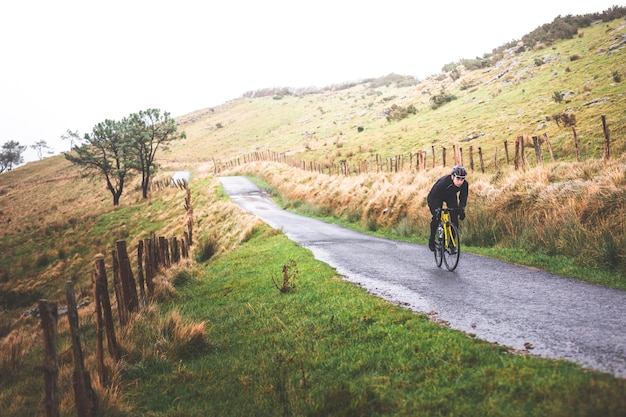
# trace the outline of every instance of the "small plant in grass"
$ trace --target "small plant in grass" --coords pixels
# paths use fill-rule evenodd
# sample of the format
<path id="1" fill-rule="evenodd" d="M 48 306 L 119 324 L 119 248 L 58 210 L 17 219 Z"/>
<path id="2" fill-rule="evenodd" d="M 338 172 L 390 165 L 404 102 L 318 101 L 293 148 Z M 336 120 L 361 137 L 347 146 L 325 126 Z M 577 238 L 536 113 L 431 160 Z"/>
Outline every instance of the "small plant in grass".
<path id="1" fill-rule="evenodd" d="M 198 263 L 202 263 L 208 260 L 216 253 L 218 249 L 218 245 L 216 237 L 212 234 L 201 240 L 195 258 Z"/>
<path id="2" fill-rule="evenodd" d="M 393 228 L 394 233 L 398 236 L 406 237 L 414 235 L 415 231 L 412 225 L 412 223 L 407 217 L 403 217 Z"/>
<path id="3" fill-rule="evenodd" d="M 274 286 L 282 293 L 286 293 L 296 288 L 296 281 L 298 277 L 299 272 L 297 268 L 297 264 L 295 260 L 291 260 L 290 262 L 283 265 L 282 270 L 282 283 L 280 286 L 273 277 Z"/>
<path id="4" fill-rule="evenodd" d="M 621 82 L 622 78 L 622 76 L 620 72 L 618 71 L 614 71 L 612 74 L 612 76 L 613 80 L 617 83 Z"/>
<path id="5" fill-rule="evenodd" d="M 171 279 L 172 284 L 174 287 L 178 287 L 187 283 L 193 280 L 193 276 L 190 270 L 183 268 L 184 269 L 179 269 L 173 272 Z"/>
<path id="6" fill-rule="evenodd" d="M 38 254 L 35 260 L 35 263 L 36 267 L 43 267 L 48 265 L 50 261 L 48 254 L 45 252 Z"/>
<path id="7" fill-rule="evenodd" d="M 368 216 L 365 220 L 367 230 L 373 232 L 377 231 L 378 229 L 378 223 L 376 219 L 376 218 Z"/>

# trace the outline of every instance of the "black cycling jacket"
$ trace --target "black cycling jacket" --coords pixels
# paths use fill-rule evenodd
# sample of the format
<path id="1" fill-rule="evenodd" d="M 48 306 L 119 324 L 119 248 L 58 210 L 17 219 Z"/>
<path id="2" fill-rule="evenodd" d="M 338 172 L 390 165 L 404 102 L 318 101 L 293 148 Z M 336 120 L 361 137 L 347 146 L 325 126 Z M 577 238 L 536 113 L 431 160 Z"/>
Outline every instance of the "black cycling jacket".
<path id="1" fill-rule="evenodd" d="M 466 179 L 460 187 L 456 187 L 453 182 L 451 175 L 445 175 L 436 181 L 429 193 L 427 197 L 427 202 L 430 207 L 441 207 L 443 202 L 445 201 L 448 207 L 456 207 L 465 208 L 467 203 L 468 193 L 468 183 Z M 458 201 L 457 198 L 457 193 L 458 195 Z"/>

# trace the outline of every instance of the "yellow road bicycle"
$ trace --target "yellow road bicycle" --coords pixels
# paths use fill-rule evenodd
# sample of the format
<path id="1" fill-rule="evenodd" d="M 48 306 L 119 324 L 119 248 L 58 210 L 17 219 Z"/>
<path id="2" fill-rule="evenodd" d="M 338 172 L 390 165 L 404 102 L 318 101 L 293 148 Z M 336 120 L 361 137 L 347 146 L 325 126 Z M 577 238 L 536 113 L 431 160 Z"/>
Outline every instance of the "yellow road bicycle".
<path id="1" fill-rule="evenodd" d="M 439 209 L 439 225 L 437 230 L 437 234 L 435 238 L 435 249 L 434 254 L 436 263 L 439 268 L 444 263 L 449 271 L 454 271 L 458 264 L 460 256 L 460 240 L 458 228 L 451 220 L 450 211 L 460 211 L 463 209 L 445 208 Z"/>

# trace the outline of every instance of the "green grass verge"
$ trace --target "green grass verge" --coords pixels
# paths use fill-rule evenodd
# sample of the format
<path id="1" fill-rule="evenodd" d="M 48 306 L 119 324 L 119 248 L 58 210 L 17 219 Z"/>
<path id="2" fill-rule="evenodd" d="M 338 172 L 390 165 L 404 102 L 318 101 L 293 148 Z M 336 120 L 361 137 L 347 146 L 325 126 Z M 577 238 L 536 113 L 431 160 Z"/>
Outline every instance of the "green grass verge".
<path id="1" fill-rule="evenodd" d="M 178 288 L 178 301 L 161 305 L 163 315 L 169 310 L 178 310 L 186 319 L 205 322 L 210 349 L 202 354 L 181 358 L 162 356 L 131 365 L 126 372 L 125 392 L 138 412 L 145 416 L 174 416 L 191 415 L 214 416 L 461 416 L 617 416 L 626 414 L 626 381 L 606 374 L 583 370 L 572 363 L 511 354 L 502 347 L 470 338 L 464 334 L 430 322 L 426 315 L 414 313 L 369 294 L 362 288 L 340 279 L 332 268 L 314 259 L 310 251 L 302 248 L 278 232 L 263 227 L 251 239 L 233 251 L 213 258 Z M 278 290 L 274 284 L 281 279 L 283 266 L 293 261 L 297 267 L 296 287 L 285 293 Z"/>

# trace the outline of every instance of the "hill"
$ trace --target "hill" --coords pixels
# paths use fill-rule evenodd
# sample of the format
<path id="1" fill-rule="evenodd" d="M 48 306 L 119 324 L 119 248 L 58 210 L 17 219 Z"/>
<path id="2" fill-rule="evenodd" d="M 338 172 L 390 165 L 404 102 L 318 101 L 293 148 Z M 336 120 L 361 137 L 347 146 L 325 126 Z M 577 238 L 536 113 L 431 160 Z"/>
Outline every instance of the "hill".
<path id="1" fill-rule="evenodd" d="M 469 70 L 462 64 L 422 81 L 394 74 L 378 79 L 330 87 L 318 92 L 292 93 L 288 90 L 276 89 L 259 98 L 242 98 L 179 118 L 180 127 L 189 133 L 190 139 L 171 151 L 183 158 L 180 163 L 200 162 L 208 157 L 223 160 L 260 150 L 295 156 L 300 160 L 315 161 L 326 165 L 345 159 L 355 165 L 358 161 L 392 157 L 413 152 L 438 150 L 442 147 L 463 146 L 466 155 L 471 145 L 475 151 L 481 147 L 489 169 L 494 170 L 492 161 L 496 148 L 499 166 L 505 162 L 504 141 L 512 147 L 518 136 L 549 136 L 557 160 L 575 161 L 574 126 L 579 142 L 579 150 L 583 158 L 599 158 L 603 156 L 604 131 L 600 116 L 605 115 L 613 138 L 613 155 L 620 155 L 624 150 L 624 64 L 624 20 L 608 22 L 597 21 L 570 39 L 549 44 L 517 45 L 498 53 L 498 60 L 489 67 Z M 433 108 L 441 100 L 441 106 Z"/>

